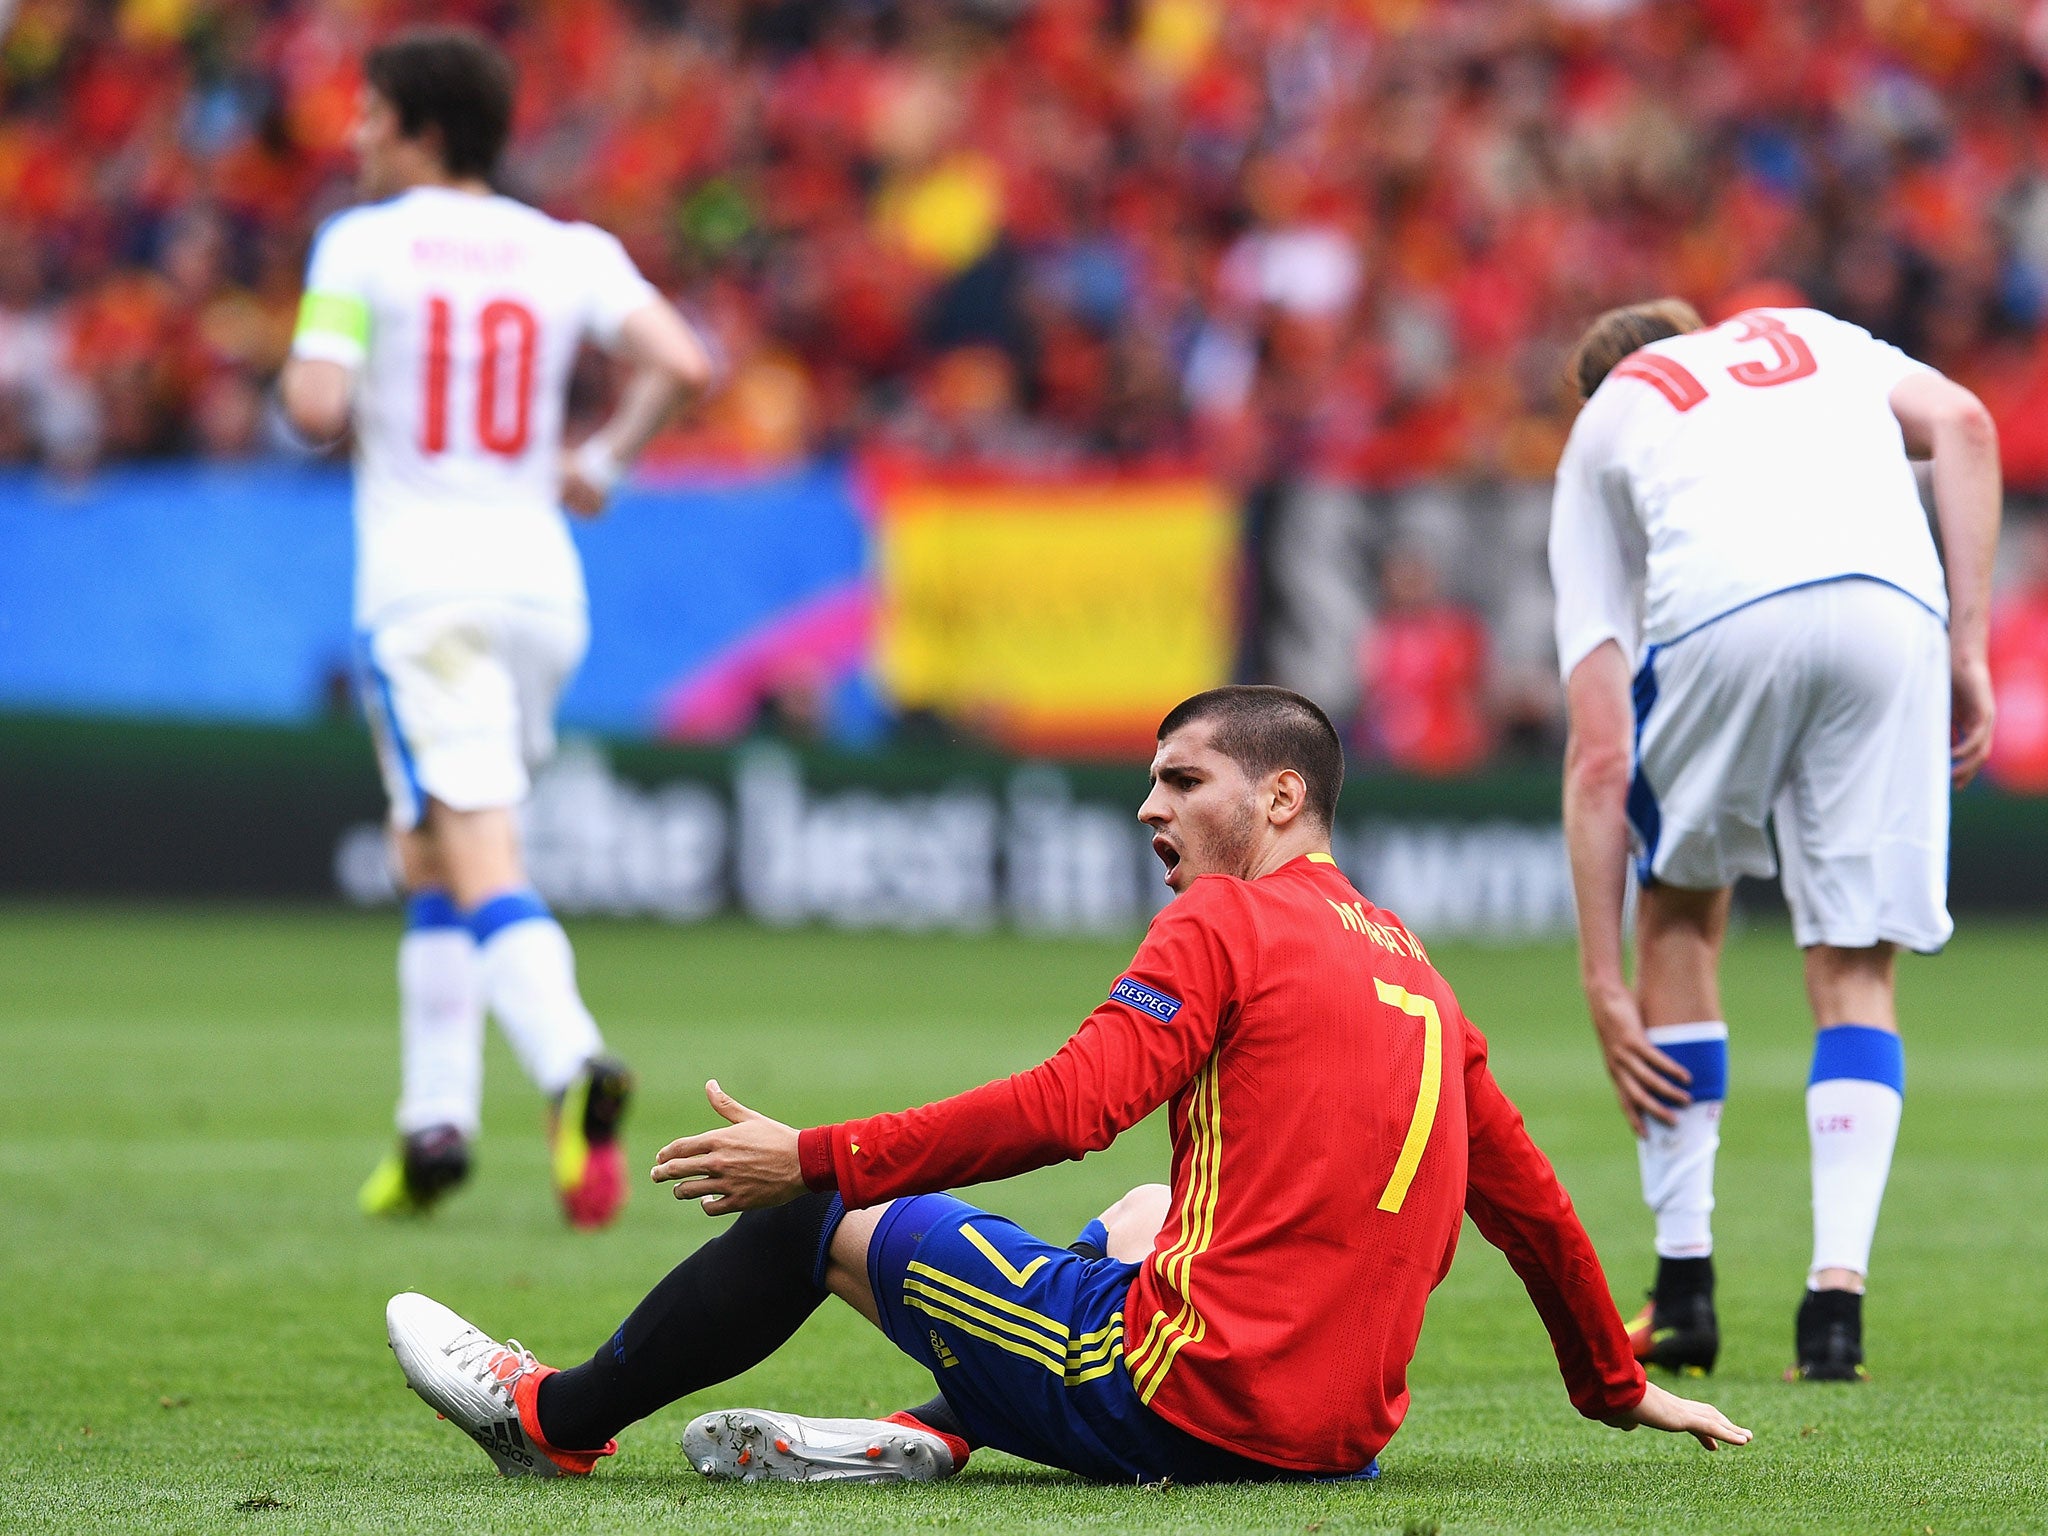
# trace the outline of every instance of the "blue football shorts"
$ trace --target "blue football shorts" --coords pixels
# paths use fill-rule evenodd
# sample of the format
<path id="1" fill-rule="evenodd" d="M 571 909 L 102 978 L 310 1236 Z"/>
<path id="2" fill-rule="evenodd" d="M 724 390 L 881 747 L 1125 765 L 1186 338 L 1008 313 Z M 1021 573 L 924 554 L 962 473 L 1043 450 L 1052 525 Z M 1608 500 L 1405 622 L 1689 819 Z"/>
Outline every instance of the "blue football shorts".
<path id="1" fill-rule="evenodd" d="M 884 1330 L 897 1347 L 928 1369 L 973 1442 L 1103 1482 L 1204 1482 L 1282 1479 L 1298 1476 L 1209 1444 L 1156 1416 L 1139 1398 L 1125 1365 L 1123 1307 L 1137 1266 L 1056 1247 L 1009 1221 L 944 1194 L 895 1200 L 884 1212 L 868 1251 L 869 1278 Z"/>

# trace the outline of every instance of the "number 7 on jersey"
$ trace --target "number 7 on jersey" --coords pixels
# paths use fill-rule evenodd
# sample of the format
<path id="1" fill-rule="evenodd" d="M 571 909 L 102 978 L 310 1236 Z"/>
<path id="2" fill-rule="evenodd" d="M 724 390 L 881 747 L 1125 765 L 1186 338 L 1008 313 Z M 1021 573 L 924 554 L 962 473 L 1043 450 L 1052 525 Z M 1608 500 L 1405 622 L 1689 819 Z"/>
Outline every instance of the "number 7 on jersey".
<path id="1" fill-rule="evenodd" d="M 1442 1064 L 1442 1023 L 1435 1000 L 1375 977 L 1375 987 L 1380 1001 L 1404 1014 L 1419 1019 L 1424 1026 L 1424 1046 L 1418 1093 L 1413 1115 L 1394 1168 L 1378 1202 L 1378 1210 L 1398 1214 L 1417 1171 L 1435 1119 L 1441 1092 Z"/>

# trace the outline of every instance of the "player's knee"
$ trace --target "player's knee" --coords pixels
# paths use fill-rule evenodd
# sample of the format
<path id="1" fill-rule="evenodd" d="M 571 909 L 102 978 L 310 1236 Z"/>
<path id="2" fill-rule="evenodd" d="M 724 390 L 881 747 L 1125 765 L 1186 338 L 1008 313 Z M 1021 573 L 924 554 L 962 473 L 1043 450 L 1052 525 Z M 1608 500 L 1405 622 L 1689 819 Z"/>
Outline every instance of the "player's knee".
<path id="1" fill-rule="evenodd" d="M 1647 886 L 1639 893 L 1637 912 L 1638 928 L 1647 938 L 1668 937 L 1672 942 L 1718 944 L 1726 925 L 1730 892 L 1728 888 L 1692 889 L 1659 883 Z"/>
<path id="2" fill-rule="evenodd" d="M 1822 944 L 1809 947 L 1804 954 L 1809 997 L 1817 1027 L 1824 1029 L 1840 1023 L 1857 1023 L 1895 1031 L 1894 963 L 1897 946 L 1887 942 L 1872 946 L 1848 948 Z"/>
<path id="3" fill-rule="evenodd" d="M 1809 964 L 1832 971 L 1884 973 L 1891 970 L 1898 947 L 1888 940 L 1870 946 L 1844 947 L 1822 943 L 1810 946 L 1806 952 Z"/>
<path id="4" fill-rule="evenodd" d="M 1814 945 L 1806 951 L 1806 968 L 1810 979 L 1824 985 L 1853 987 L 1890 986 L 1894 972 L 1895 947 L 1887 942 L 1873 946 L 1858 948 L 1844 948 L 1828 945 Z"/>
<path id="5" fill-rule="evenodd" d="M 404 888 L 413 893 L 448 888 L 446 872 L 433 839 L 423 828 L 406 830 L 393 827 L 390 834 L 392 856 Z"/>
<path id="6" fill-rule="evenodd" d="M 1107 1255 L 1124 1262 L 1133 1262 L 1152 1250 L 1170 1207 L 1171 1191 L 1166 1184 L 1151 1183 L 1134 1187 L 1105 1211 L 1100 1218 L 1109 1235 Z"/>
<path id="7" fill-rule="evenodd" d="M 878 1206 L 845 1212 L 831 1235 L 824 1277 L 825 1289 L 850 1305 L 870 1322 L 880 1326 L 878 1308 L 872 1291 L 868 1270 L 868 1254 L 873 1237 L 890 1202 Z"/>

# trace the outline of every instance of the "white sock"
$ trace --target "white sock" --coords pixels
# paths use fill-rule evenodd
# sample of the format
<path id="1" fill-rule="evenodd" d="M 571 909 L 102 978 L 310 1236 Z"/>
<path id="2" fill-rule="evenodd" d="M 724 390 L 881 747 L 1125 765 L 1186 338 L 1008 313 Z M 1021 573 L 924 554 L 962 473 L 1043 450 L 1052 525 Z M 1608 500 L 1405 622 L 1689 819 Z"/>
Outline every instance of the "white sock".
<path id="1" fill-rule="evenodd" d="M 1903 1044 L 1897 1033 L 1862 1025 L 1845 1024 L 1818 1031 L 1806 1101 L 1811 1154 L 1814 1247 L 1809 1279 L 1823 1269 L 1838 1268 L 1865 1275 L 1901 1118 L 1904 1080 Z"/>
<path id="2" fill-rule="evenodd" d="M 440 1125 L 452 1125 L 472 1139 L 480 1131 L 483 1005 L 480 993 L 474 940 L 445 893 L 430 891 L 415 895 L 407 905 L 407 930 L 399 942 L 398 971 L 401 1024 L 401 1094 L 395 1120 L 398 1133 L 406 1135 Z"/>
<path id="3" fill-rule="evenodd" d="M 537 893 L 520 890 L 490 899 L 470 914 L 469 925 L 480 955 L 484 997 L 527 1074 L 546 1096 L 562 1093 L 588 1058 L 602 1051 L 602 1038 L 577 989 L 573 951 L 565 934 Z"/>
<path id="4" fill-rule="evenodd" d="M 1643 1198 L 1656 1217 L 1655 1249 L 1660 1258 L 1702 1258 L 1712 1253 L 1711 1216 L 1714 1206 L 1713 1181 L 1727 1074 L 1727 1027 L 1722 1021 L 1656 1026 L 1647 1031 L 1650 1042 L 1690 1072 L 1692 1102 L 1677 1110 L 1677 1124 L 1670 1127 L 1646 1116 L 1646 1135 L 1637 1143 Z"/>

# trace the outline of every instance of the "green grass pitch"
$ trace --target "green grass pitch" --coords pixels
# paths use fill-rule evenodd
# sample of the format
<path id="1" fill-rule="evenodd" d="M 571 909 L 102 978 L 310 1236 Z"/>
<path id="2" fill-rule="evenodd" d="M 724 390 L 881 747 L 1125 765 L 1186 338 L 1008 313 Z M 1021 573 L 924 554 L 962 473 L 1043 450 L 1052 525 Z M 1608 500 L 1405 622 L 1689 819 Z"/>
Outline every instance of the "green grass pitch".
<path id="1" fill-rule="evenodd" d="M 1571 1413 L 1537 1322 L 1506 1264 L 1468 1229 L 1455 1270 L 1434 1300 L 1412 1378 L 1414 1405 L 1377 1484 L 1192 1490 L 1101 1488 L 988 1453 L 945 1486 L 862 1490 L 714 1487 L 692 1474 L 674 1444 L 689 1415 L 726 1402 L 866 1414 L 923 1398 L 931 1384 L 848 1311 L 829 1303 L 783 1354 L 741 1381 L 683 1402 L 625 1434 L 621 1455 L 587 1483 L 509 1482 L 404 1390 L 381 1333 L 384 1298 L 417 1287 L 560 1364 L 584 1357 L 664 1269 L 715 1229 L 709 1218 L 642 1186 L 616 1229 L 589 1237 L 564 1231 L 545 1191 L 539 1105 L 500 1045 L 492 1044 L 487 1132 L 473 1185 L 429 1224 L 371 1225 L 354 1212 L 354 1189 L 383 1147 L 395 1070 L 392 918 L 331 912 L 10 907 L 0 914 L 0 1529 L 137 1531 L 1036 1530 L 1937 1532 L 2048 1529 L 2048 1039 L 2048 933 L 1970 923 L 1945 957 L 1903 966 L 1911 1092 L 1866 1315 L 1874 1383 L 1854 1389 L 1783 1384 L 1808 1238 L 1801 1096 L 1808 1050 L 1796 959 L 1781 931 L 1752 930 L 1733 946 L 1727 1004 L 1735 1035 L 1717 1218 L 1725 1351 L 1708 1393 L 1759 1436 L 1750 1448 L 1709 1455 L 1668 1436 L 1614 1434 Z M 587 922 L 573 928 L 592 1006 L 644 1078 L 630 1160 L 709 1118 L 698 1087 L 712 1073 L 742 1099 L 798 1124 L 917 1101 L 1029 1064 L 1057 1044 L 1120 970 L 1128 944 L 875 936 Z M 1441 947 L 1436 958 L 1494 1044 L 1496 1070 L 1571 1187 L 1629 1311 L 1652 1272 L 1632 1153 L 1583 1022 L 1567 950 Z M 980 1201 L 1062 1239 L 1126 1185 L 1163 1174 L 1163 1134 L 1152 1123 L 1103 1156 L 979 1192 Z"/>

